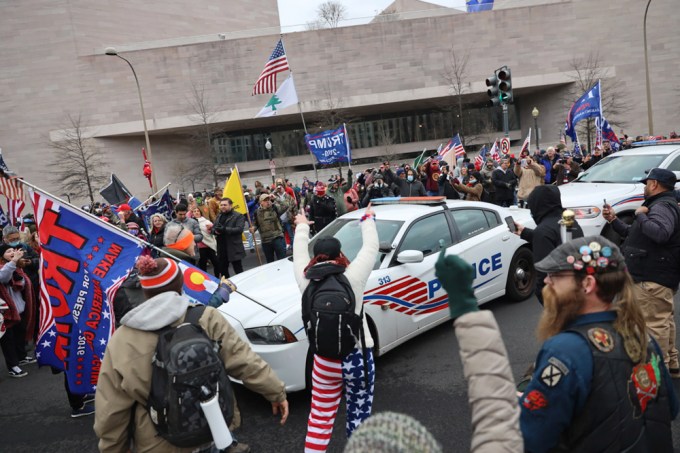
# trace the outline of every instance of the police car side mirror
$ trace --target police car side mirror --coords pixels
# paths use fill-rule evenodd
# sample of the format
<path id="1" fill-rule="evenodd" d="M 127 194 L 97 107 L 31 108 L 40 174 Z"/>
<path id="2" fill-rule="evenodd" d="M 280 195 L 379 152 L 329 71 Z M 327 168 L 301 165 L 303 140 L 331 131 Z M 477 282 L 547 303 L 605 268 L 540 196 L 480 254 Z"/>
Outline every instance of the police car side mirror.
<path id="1" fill-rule="evenodd" d="M 423 261 L 424 257 L 423 252 L 416 250 L 404 250 L 398 254 L 397 259 L 398 262 L 403 264 L 412 263 L 419 263 Z"/>

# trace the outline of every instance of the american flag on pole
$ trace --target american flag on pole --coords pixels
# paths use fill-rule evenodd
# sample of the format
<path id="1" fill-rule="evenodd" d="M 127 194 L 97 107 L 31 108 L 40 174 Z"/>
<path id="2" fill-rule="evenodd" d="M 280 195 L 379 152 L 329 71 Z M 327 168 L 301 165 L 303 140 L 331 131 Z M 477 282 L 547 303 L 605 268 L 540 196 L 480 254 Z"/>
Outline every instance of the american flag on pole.
<path id="1" fill-rule="evenodd" d="M 266 63 L 262 72 L 256 82 L 253 89 L 252 95 L 270 93 L 276 93 L 276 74 L 290 69 L 288 63 L 283 44 L 281 39 L 280 39 L 271 55 Z"/>
<path id="2" fill-rule="evenodd" d="M 23 200 L 24 197 L 23 186 L 19 179 L 14 172 L 10 171 L 5 162 L 0 148 L 0 193 L 5 195 L 10 200 Z"/>
<path id="3" fill-rule="evenodd" d="M 520 157 L 524 152 L 529 153 L 530 153 L 530 144 L 531 132 L 531 128 L 529 128 L 529 131 L 520 151 Z"/>
<path id="4" fill-rule="evenodd" d="M 476 167 L 482 167 L 485 163 L 488 150 L 488 149 L 486 145 L 484 145 L 479 152 L 480 153 L 476 156 L 475 161 Z"/>
<path id="5" fill-rule="evenodd" d="M 464 155 L 465 154 L 465 150 L 462 144 L 459 134 L 457 134 L 453 139 L 453 150 L 455 154 L 456 157 L 460 157 Z"/>
<path id="6" fill-rule="evenodd" d="M 26 203 L 22 200 L 16 200 L 8 199 L 8 212 L 7 212 L 9 219 L 9 223 L 16 226 L 21 221 L 22 217 L 22 213 Z"/>
<path id="7" fill-rule="evenodd" d="M 438 150 L 438 159 L 440 160 L 444 159 L 444 158 L 453 147 L 454 145 L 454 140 L 452 137 L 443 148 L 440 146 Z"/>

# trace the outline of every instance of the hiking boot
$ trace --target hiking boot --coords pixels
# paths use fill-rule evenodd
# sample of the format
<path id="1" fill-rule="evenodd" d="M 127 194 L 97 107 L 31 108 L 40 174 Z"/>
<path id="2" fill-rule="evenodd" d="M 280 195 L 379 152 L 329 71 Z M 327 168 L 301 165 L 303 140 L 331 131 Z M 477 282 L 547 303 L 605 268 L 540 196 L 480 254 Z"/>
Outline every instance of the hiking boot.
<path id="1" fill-rule="evenodd" d="M 19 365 L 22 366 L 24 365 L 33 364 L 37 362 L 37 359 L 33 357 L 29 356 L 26 356 L 25 358 L 19 361 Z"/>
<path id="2" fill-rule="evenodd" d="M 71 414 L 71 418 L 77 418 L 94 414 L 95 410 L 95 406 L 93 404 L 87 403 L 89 404 L 85 404 L 79 409 L 72 409 Z"/>
<path id="3" fill-rule="evenodd" d="M 231 446 L 226 449 L 226 453 L 250 453 L 251 451 L 250 447 L 247 444 L 234 441 Z"/>
<path id="4" fill-rule="evenodd" d="M 21 378 L 27 376 L 28 374 L 27 372 L 22 370 L 18 367 L 14 367 L 13 369 L 10 369 L 8 373 L 10 377 L 17 378 Z"/>

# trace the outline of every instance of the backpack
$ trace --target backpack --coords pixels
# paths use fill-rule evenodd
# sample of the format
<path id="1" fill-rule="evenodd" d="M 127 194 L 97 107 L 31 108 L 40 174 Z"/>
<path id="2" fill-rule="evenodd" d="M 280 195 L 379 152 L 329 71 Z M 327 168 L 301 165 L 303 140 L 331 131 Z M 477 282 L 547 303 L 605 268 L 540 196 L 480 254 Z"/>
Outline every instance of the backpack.
<path id="1" fill-rule="evenodd" d="M 312 352 L 324 357 L 334 359 L 341 359 L 348 355 L 355 347 L 358 339 L 363 337 L 363 307 L 360 315 L 355 313 L 356 303 L 354 293 L 348 280 L 344 275 L 344 267 L 330 263 L 323 263 L 314 266 L 308 270 L 306 276 L 310 281 L 302 296 L 302 319 Z"/>
<path id="2" fill-rule="evenodd" d="M 147 410 L 160 436 L 177 447 L 194 447 L 211 442 L 213 438 L 206 418 L 200 406 L 202 396 L 201 387 L 205 386 L 214 394 L 219 391 L 219 403 L 227 424 L 231 423 L 233 417 L 234 399 L 233 390 L 223 362 L 219 354 L 220 343 L 210 339 L 198 322 L 206 307 L 202 306 L 193 306 L 188 308 L 184 322 L 176 327 L 169 326 L 160 330 L 156 350 L 152 360 L 152 375 L 151 386 L 147 403 Z"/>

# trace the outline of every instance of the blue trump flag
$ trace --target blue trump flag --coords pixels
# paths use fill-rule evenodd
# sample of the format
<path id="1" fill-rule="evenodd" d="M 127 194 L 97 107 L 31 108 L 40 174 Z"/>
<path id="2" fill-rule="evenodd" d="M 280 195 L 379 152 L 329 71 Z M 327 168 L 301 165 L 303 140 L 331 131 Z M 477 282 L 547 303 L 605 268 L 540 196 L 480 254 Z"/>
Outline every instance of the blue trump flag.
<path id="1" fill-rule="evenodd" d="M 113 305 L 115 294 L 133 267 L 144 247 L 132 236 L 107 224 L 87 213 L 62 204 L 48 195 L 32 191 L 33 206 L 41 245 L 40 276 L 40 326 L 36 348 L 36 356 L 40 365 L 47 365 L 65 371 L 70 389 L 75 395 L 95 392 L 100 367 L 109 339 L 115 328 Z"/>
<path id="2" fill-rule="evenodd" d="M 329 130 L 313 135 L 309 134 L 305 135 L 305 142 L 309 150 L 317 159 L 319 163 L 324 165 L 339 162 L 351 163 L 351 150 L 345 124 L 334 130 Z"/>
<path id="3" fill-rule="evenodd" d="M 173 205 L 169 189 L 167 189 L 158 201 L 146 207 L 141 206 L 133 209 L 138 211 L 148 230 L 151 231 L 153 226 L 150 220 L 151 216 L 158 213 L 164 216 L 168 222 L 172 221 Z"/>
<path id="4" fill-rule="evenodd" d="M 467 12 L 476 12 L 492 10 L 494 0 L 467 0 L 466 2 Z"/>
<path id="5" fill-rule="evenodd" d="M 576 142 L 576 134 L 575 127 L 578 122 L 584 119 L 592 117 L 601 117 L 601 99 L 600 80 L 594 86 L 581 96 L 572 106 L 568 114 L 565 126 L 565 134 L 571 137 L 572 141 Z"/>

